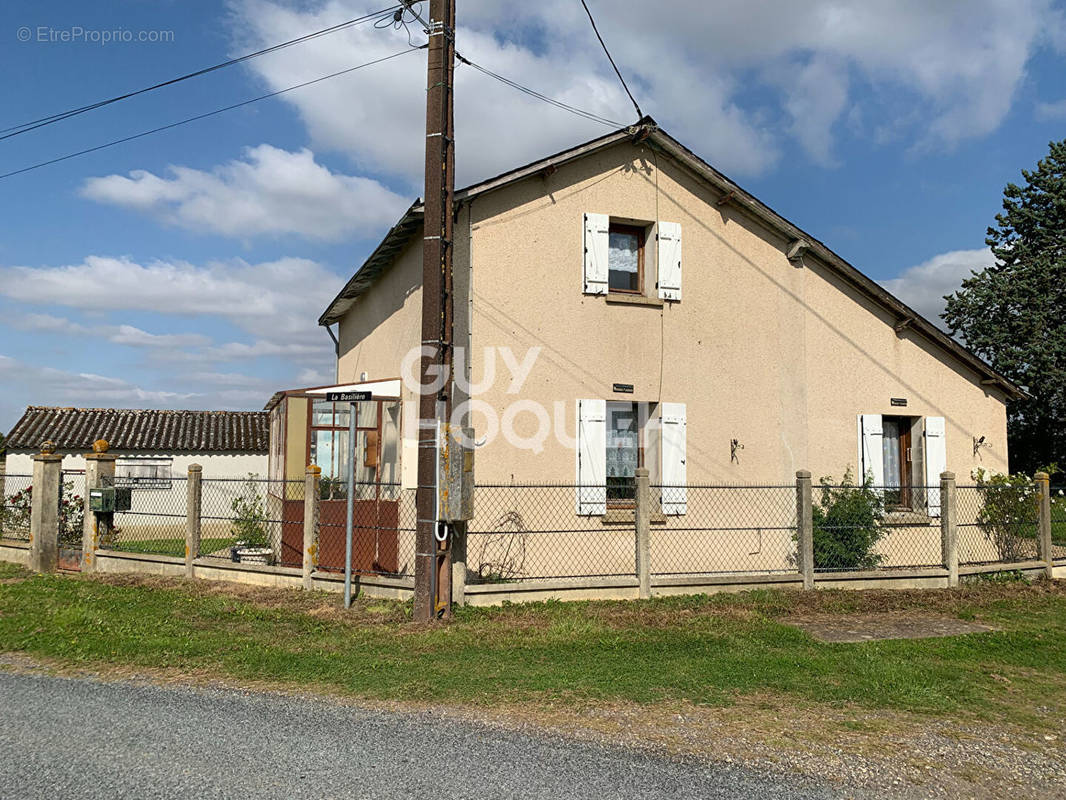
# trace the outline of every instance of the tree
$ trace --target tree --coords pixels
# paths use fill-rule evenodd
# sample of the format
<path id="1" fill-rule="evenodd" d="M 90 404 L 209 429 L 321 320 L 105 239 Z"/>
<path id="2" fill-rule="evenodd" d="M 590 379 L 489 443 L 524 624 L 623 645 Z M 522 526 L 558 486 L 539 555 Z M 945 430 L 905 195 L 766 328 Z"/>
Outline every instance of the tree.
<path id="1" fill-rule="evenodd" d="M 1066 140 L 1049 144 L 1050 154 L 1039 162 L 1035 171 L 1022 170 L 1025 186 L 1009 183 L 1004 190 L 1003 211 L 995 216 L 996 226 L 988 228 L 986 241 L 996 258 L 996 264 L 965 279 L 960 290 L 949 296 L 943 316 L 951 332 L 994 367 L 1028 392 L 1031 398 L 1012 402 L 1008 410 L 1008 442 L 1012 471 L 1028 473 L 1052 463 L 1066 464 Z"/>

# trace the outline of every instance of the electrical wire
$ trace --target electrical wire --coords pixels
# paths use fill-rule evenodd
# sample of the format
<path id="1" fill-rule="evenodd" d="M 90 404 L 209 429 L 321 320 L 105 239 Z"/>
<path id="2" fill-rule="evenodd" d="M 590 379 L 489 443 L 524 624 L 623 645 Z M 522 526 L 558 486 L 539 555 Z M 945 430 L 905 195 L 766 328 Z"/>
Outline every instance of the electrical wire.
<path id="1" fill-rule="evenodd" d="M 622 85 L 634 106 L 638 115 L 638 119 L 643 119 L 644 115 L 639 106 L 609 51 L 602 37 L 599 32 L 592 14 L 585 0 L 580 0 L 590 20 L 593 29 L 601 45 Z"/>
<path id="2" fill-rule="evenodd" d="M 395 4 L 387 8 L 377 11 L 250 53 L 158 83 L 80 107 L 5 128 L 0 129 L 0 140 L 7 139 L 111 104 L 188 80 L 317 38 L 374 19 L 386 18 L 397 11 L 402 11 L 406 6 L 399 4 Z"/>
<path id="3" fill-rule="evenodd" d="M 425 46 L 406 49 L 359 65 L 253 98 L 132 135 L 45 161 L 0 175 L 0 180 L 121 144 L 213 116 L 321 82 L 353 72 L 360 69 L 381 63 L 424 48 Z"/>
<path id="4" fill-rule="evenodd" d="M 457 52 L 456 59 L 465 64 L 519 91 L 557 107 L 589 120 L 614 128 L 624 127 L 624 123 L 618 122 L 568 104 L 538 92 L 490 70 L 464 57 Z"/>
<path id="5" fill-rule="evenodd" d="M 586 119 L 614 128 L 624 127 L 624 123 L 618 122 L 568 104 L 543 94 L 492 71 L 481 65 L 466 58 L 456 51 L 455 56 L 460 63 L 470 66 L 486 75 L 530 96 Z M 413 6 L 413 3 L 404 2 L 405 10 L 410 11 L 412 15 L 425 29 L 428 34 L 429 24 Z M 444 34 L 454 41 L 454 33 L 446 30 Z M 406 24 L 398 19 L 396 24 L 403 24 L 406 29 Z"/>

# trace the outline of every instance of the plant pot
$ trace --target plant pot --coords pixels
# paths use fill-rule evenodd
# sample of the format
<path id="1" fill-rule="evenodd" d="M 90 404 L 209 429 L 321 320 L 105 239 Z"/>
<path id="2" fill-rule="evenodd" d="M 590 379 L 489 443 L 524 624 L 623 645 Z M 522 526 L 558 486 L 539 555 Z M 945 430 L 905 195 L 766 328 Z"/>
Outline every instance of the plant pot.
<path id="1" fill-rule="evenodd" d="M 237 556 L 240 563 L 269 565 L 271 563 L 273 552 L 271 548 L 253 547 L 244 547 L 237 550 Z"/>

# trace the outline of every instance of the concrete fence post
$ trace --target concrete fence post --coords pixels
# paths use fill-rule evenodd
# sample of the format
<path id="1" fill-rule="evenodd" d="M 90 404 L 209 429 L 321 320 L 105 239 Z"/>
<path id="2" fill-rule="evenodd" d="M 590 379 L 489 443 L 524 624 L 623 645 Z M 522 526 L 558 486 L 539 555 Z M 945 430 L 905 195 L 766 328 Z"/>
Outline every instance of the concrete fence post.
<path id="1" fill-rule="evenodd" d="M 302 588 L 309 591 L 312 587 L 312 576 L 317 563 L 318 537 L 320 506 L 320 492 L 319 485 L 321 470 L 317 465 L 309 465 L 305 472 L 304 499 L 304 515 L 302 565 Z"/>
<path id="2" fill-rule="evenodd" d="M 105 439 L 94 441 L 93 452 L 85 456 L 86 471 L 85 476 L 84 509 L 82 544 L 81 571 L 87 573 L 95 571 L 97 550 L 102 546 L 109 547 L 113 544 L 114 515 L 110 513 L 98 513 L 91 511 L 91 490 L 114 486 L 117 456 L 108 452 L 109 446 Z"/>
<path id="3" fill-rule="evenodd" d="M 54 572 L 57 566 L 60 513 L 60 492 L 62 456 L 55 454 L 55 446 L 50 442 L 45 442 L 39 455 L 33 456 L 33 478 L 31 498 L 30 541 L 30 569 L 37 572 Z"/>
<path id="4" fill-rule="evenodd" d="M 956 491 L 956 476 L 954 472 L 946 471 L 940 475 L 940 507 L 942 565 L 948 570 L 948 587 L 955 587 L 959 586 L 959 564 Z"/>
<path id="5" fill-rule="evenodd" d="M 797 560 L 800 573 L 803 579 L 803 588 L 809 590 L 814 588 L 813 506 L 812 495 L 812 480 L 810 471 L 800 469 L 796 474 L 797 530 Z"/>
<path id="6" fill-rule="evenodd" d="M 1037 472 L 1034 477 L 1038 492 L 1039 505 L 1038 526 L 1039 559 L 1045 563 L 1046 575 L 1049 579 L 1053 578 L 1054 566 L 1052 540 L 1050 494 L 1050 475 L 1045 472 Z"/>
<path id="7" fill-rule="evenodd" d="M 200 553 L 202 530 L 202 466 L 198 464 L 189 464 L 187 478 L 185 564 L 185 576 L 190 579 L 194 577 L 195 572 L 194 568 L 195 560 L 199 557 Z"/>
<path id="8" fill-rule="evenodd" d="M 651 598 L 650 581 L 650 528 L 651 498 L 649 474 L 649 470 L 644 467 L 636 468 L 635 479 L 635 523 L 636 545 L 636 563 L 639 588 L 639 598 L 646 599 Z"/>

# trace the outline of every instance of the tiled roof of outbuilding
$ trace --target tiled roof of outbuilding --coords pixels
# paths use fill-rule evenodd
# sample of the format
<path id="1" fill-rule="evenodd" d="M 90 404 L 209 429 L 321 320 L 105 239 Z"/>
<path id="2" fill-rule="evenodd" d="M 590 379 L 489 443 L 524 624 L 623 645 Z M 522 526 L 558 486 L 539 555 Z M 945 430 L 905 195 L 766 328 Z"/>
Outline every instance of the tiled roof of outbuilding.
<path id="1" fill-rule="evenodd" d="M 265 412 L 173 410 L 90 409 L 30 406 L 8 436 L 6 442 L 8 449 L 37 449 L 44 441 L 51 440 L 59 450 L 90 450 L 94 441 L 104 438 L 113 451 L 137 452 L 196 453 L 217 452 L 267 454 L 269 438 L 269 416 Z"/>

